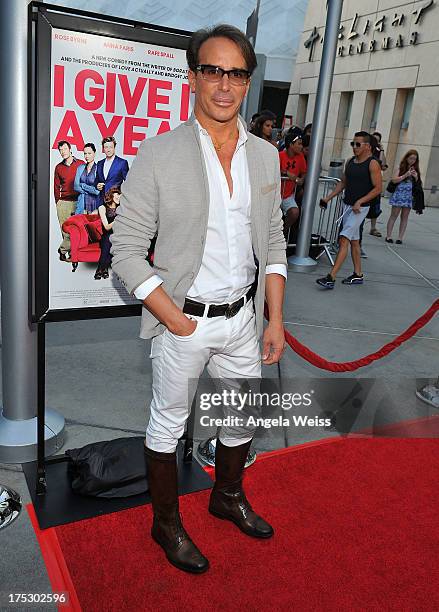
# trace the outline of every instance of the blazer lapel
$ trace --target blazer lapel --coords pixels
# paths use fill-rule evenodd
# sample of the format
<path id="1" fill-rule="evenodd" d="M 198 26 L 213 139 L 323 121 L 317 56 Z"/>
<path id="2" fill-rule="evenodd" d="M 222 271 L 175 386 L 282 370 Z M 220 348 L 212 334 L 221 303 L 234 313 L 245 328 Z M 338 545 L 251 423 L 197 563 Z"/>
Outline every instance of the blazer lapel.
<path id="1" fill-rule="evenodd" d="M 261 187 L 260 180 L 262 170 L 258 153 L 254 145 L 252 136 L 250 134 L 246 144 L 247 160 L 249 173 L 251 196 L 251 221 L 252 243 L 257 256 L 259 257 L 260 251 L 261 230 L 262 216 L 260 190 Z"/>
<path id="2" fill-rule="evenodd" d="M 202 149 L 198 125 L 195 121 L 195 116 L 193 112 L 189 119 L 183 124 L 188 130 L 192 141 L 190 146 L 193 146 L 196 151 L 196 156 L 199 160 L 200 163 L 195 165 L 194 170 L 200 173 L 199 176 L 201 182 L 204 186 L 204 196 L 201 200 L 203 205 L 202 216 L 204 227 L 204 236 L 207 231 L 207 227 L 209 211 L 210 197 L 209 185 L 206 166 Z"/>

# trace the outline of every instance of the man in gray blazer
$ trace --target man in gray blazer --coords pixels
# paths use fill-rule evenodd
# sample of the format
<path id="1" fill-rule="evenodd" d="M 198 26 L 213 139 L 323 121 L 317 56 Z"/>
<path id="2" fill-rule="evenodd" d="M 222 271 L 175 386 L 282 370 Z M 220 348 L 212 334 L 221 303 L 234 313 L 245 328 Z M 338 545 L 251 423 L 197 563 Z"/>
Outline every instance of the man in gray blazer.
<path id="1" fill-rule="evenodd" d="M 238 111 L 247 92 L 256 61 L 254 50 L 244 34 L 232 26 L 222 25 L 209 30 L 202 30 L 192 35 L 187 53 L 190 87 L 195 96 L 194 116 L 174 130 L 143 142 L 126 180 L 112 238 L 113 268 L 129 292 L 144 301 L 140 337 L 150 339 L 153 377 L 151 411 L 146 433 L 145 449 L 153 511 L 152 537 L 164 550 L 169 561 L 183 571 L 201 573 L 208 569 L 209 563 L 189 537 L 182 525 L 178 506 L 176 447 L 183 432 L 195 391 L 196 382 L 206 365 L 209 374 L 230 389 L 237 380 L 261 380 L 261 364 L 269 365 L 279 361 L 285 347 L 282 311 L 286 273 L 286 259 L 280 207 L 280 176 L 277 150 L 270 144 L 248 133 Z M 243 469 L 255 428 L 244 424 L 221 428 L 216 447 L 216 481 L 210 497 L 209 510 L 214 516 L 232 521 L 248 536 L 266 538 L 273 536 L 273 528 L 253 511 L 242 488 Z M 149 244 L 157 232 L 153 267 L 146 260 Z M 264 297 L 270 310 L 270 322 L 263 331 Z M 262 335 L 262 356 L 259 344 Z"/>

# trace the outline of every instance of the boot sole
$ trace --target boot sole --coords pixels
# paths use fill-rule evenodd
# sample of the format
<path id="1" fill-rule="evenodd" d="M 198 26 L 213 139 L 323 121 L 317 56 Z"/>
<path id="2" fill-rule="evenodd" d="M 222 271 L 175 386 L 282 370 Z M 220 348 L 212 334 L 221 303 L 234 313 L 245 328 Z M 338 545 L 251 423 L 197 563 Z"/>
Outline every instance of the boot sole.
<path id="1" fill-rule="evenodd" d="M 218 518 L 222 520 L 227 520 L 234 523 L 243 533 L 251 537 L 262 539 L 267 539 L 273 536 L 274 532 L 267 534 L 262 534 L 254 532 L 250 533 L 246 531 L 241 527 L 240 523 L 233 518 L 226 515 L 221 514 L 209 509 L 209 513 Z"/>
<path id="2" fill-rule="evenodd" d="M 201 574 L 207 571 L 210 566 L 208 561 L 206 568 L 197 569 L 195 568 L 191 569 L 178 563 L 173 560 L 167 555 L 166 551 L 158 539 L 152 534 L 151 535 L 153 540 L 158 544 L 165 554 L 167 560 L 171 564 L 178 569 L 185 572 L 190 573 L 197 574 Z"/>

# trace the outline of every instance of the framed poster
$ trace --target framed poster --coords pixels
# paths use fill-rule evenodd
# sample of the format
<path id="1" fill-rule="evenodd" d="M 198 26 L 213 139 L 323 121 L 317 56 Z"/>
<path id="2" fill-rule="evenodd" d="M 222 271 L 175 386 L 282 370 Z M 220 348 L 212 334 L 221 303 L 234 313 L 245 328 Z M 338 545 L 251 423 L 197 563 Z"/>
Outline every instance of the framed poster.
<path id="1" fill-rule="evenodd" d="M 32 199 L 34 214 L 33 233 L 32 320 L 63 320 L 140 314 L 141 305 L 137 299 L 129 295 L 111 269 L 110 241 L 111 227 L 124 181 L 142 140 L 175 128 L 190 115 L 192 103 L 187 78 L 186 48 L 191 33 L 35 3 L 31 8 L 33 34 L 32 73 L 34 106 L 32 110 Z"/>

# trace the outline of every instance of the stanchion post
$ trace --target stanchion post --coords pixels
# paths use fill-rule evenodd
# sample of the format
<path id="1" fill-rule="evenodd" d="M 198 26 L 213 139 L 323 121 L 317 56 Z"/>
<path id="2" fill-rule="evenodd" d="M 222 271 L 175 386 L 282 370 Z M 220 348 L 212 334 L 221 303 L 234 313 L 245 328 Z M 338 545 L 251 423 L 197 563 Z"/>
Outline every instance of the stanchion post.
<path id="1" fill-rule="evenodd" d="M 309 256 L 309 252 L 316 199 L 318 194 L 318 182 L 320 173 L 326 127 L 337 48 L 339 30 L 343 4 L 343 0 L 328 0 L 327 7 L 327 16 L 324 40 L 312 127 L 312 135 L 310 145 L 310 160 L 308 168 L 306 186 L 302 208 L 302 214 L 297 245 L 296 254 L 288 258 L 288 263 L 292 270 L 300 272 L 307 272 L 315 269 L 317 262 Z"/>
<path id="2" fill-rule="evenodd" d="M 40 322 L 37 329 L 38 341 L 38 387 L 37 410 L 37 468 L 36 491 L 37 495 L 44 495 L 46 492 L 45 453 L 45 391 L 46 387 L 45 382 L 46 378 L 45 357 L 45 322 Z"/>
<path id="3" fill-rule="evenodd" d="M 31 227 L 31 215 L 29 210 L 31 146 L 29 112 L 29 53 L 31 38 L 29 14 L 29 0 L 0 0 L 0 55 L 3 59 L 0 95 L 0 131 L 2 135 L 2 145 L 0 149 L 0 165 L 7 180 L 3 181 L 0 226 L 1 295 L 3 406 L 0 415 L 0 462 L 17 463 L 34 461 L 37 454 L 37 419 L 38 359 L 37 326 L 30 322 L 30 262 L 32 254 Z M 51 454 L 63 443 L 64 418 L 54 411 L 46 410 L 46 420 L 48 427 L 43 432 L 46 442 L 46 453 Z"/>

